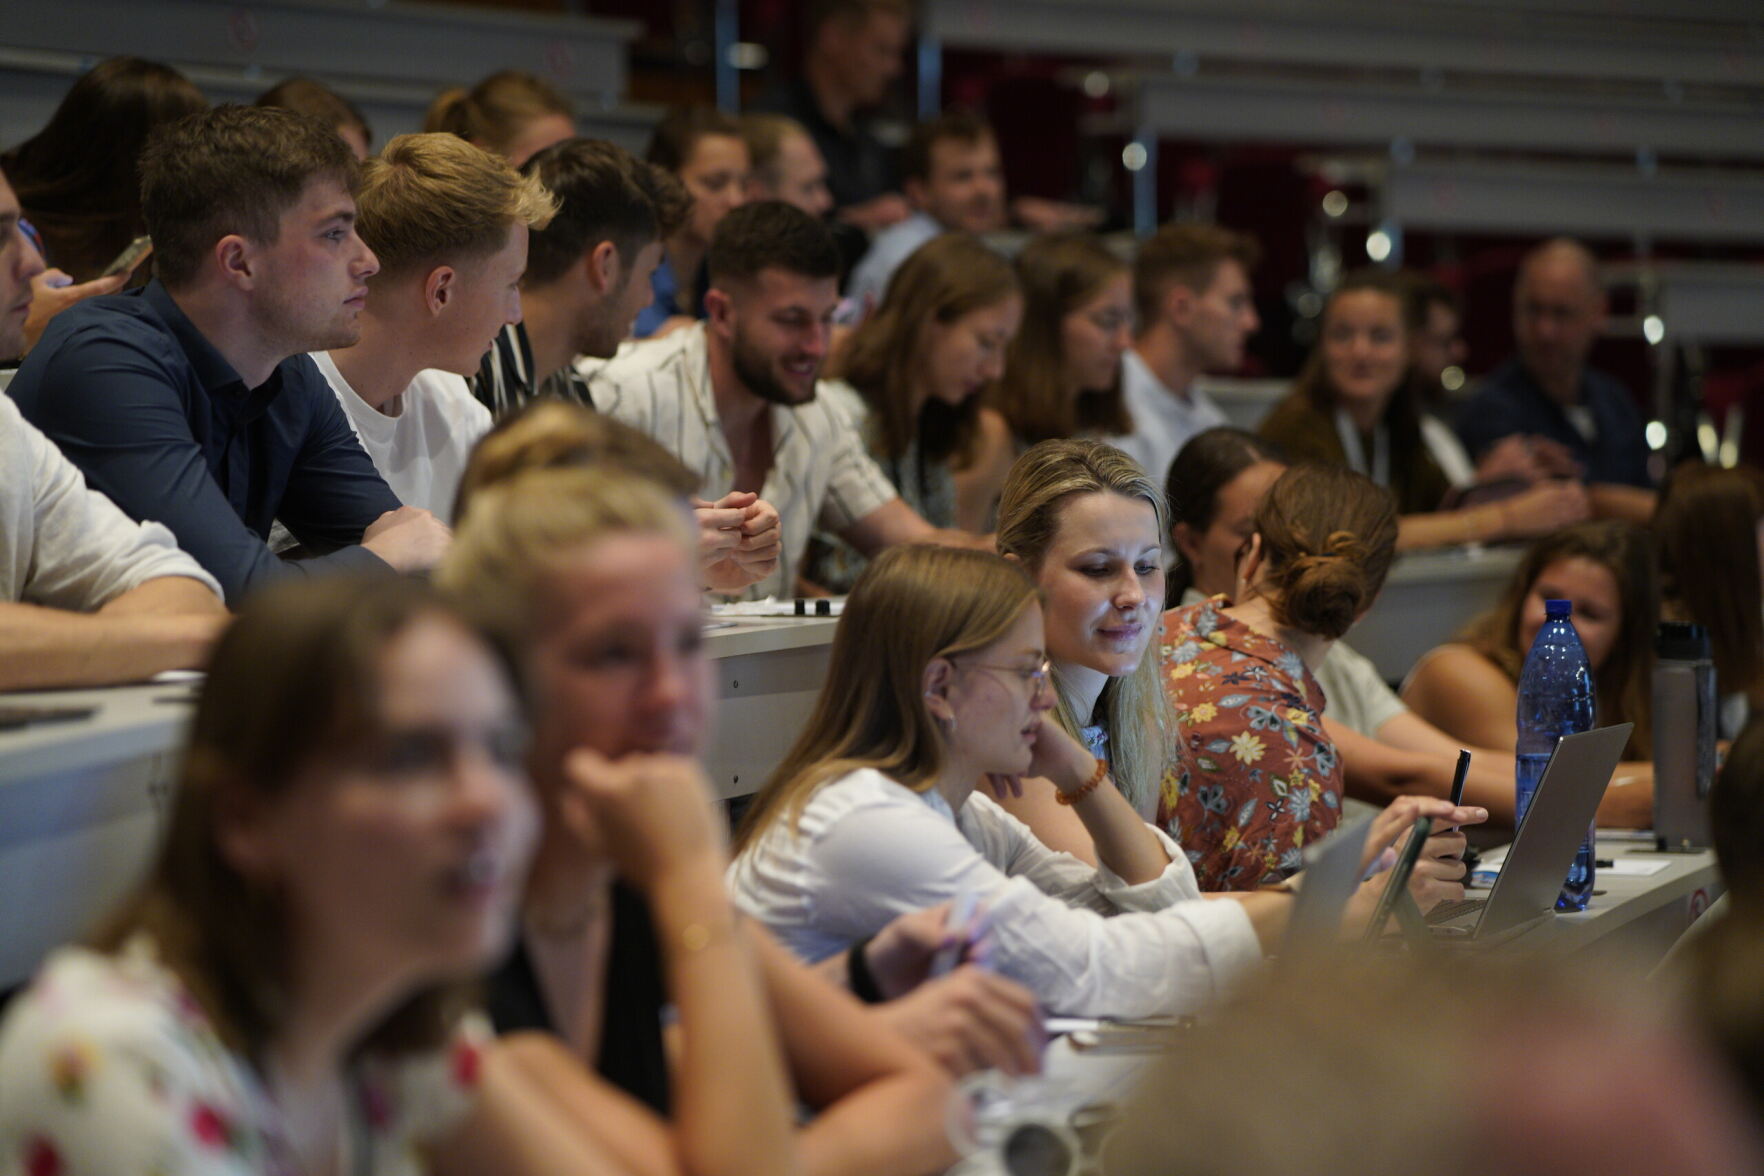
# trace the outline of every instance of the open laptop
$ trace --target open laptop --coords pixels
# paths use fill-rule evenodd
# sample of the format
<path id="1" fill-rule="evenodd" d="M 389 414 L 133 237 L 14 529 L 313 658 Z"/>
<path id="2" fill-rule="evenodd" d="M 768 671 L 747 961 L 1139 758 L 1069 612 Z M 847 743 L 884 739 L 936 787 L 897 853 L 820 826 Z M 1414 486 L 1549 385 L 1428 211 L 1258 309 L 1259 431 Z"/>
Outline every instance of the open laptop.
<path id="1" fill-rule="evenodd" d="M 1553 913 L 1556 899 L 1630 736 L 1634 724 L 1623 723 L 1561 738 L 1557 744 L 1488 897 L 1441 905 L 1424 916 L 1432 935 L 1483 941 L 1507 937 Z"/>
<path id="2" fill-rule="evenodd" d="M 1361 856 L 1371 821 L 1364 819 L 1338 829 L 1303 850 L 1304 870 L 1279 953 L 1283 967 L 1294 960 L 1309 959 L 1339 947 L 1339 929 L 1346 905 L 1362 878 Z"/>

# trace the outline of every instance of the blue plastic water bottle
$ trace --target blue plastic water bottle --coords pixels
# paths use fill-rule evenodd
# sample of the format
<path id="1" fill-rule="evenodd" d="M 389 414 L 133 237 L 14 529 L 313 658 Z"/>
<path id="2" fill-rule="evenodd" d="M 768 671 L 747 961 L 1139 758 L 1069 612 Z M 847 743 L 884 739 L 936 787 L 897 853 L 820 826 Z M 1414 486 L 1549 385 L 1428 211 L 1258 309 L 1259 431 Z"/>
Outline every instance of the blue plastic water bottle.
<path id="1" fill-rule="evenodd" d="M 1525 660 L 1518 685 L 1516 793 L 1517 816 L 1521 823 L 1559 737 L 1592 729 L 1595 724 L 1594 682 L 1585 651 L 1571 622 L 1571 601 L 1547 600 L 1545 619 Z M 1585 911 L 1594 887 L 1595 860 L 1594 849 L 1595 822 L 1577 853 L 1556 904 L 1557 911 Z"/>

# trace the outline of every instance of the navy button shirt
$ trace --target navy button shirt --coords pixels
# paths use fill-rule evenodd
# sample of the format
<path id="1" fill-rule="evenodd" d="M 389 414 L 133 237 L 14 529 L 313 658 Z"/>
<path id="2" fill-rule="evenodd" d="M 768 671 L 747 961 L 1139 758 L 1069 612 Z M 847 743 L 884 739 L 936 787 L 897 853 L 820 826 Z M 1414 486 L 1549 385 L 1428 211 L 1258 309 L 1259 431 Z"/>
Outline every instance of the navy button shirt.
<path id="1" fill-rule="evenodd" d="M 1581 402 L 1589 409 L 1596 433 L 1590 443 L 1572 424 L 1564 410 L 1539 387 L 1515 357 L 1482 380 L 1460 414 L 1455 427 L 1471 457 L 1477 459 L 1496 442 L 1513 433 L 1536 434 L 1555 440 L 1569 449 L 1584 468 L 1588 483 L 1616 483 L 1649 488 L 1648 455 L 1641 412 L 1629 390 L 1613 377 L 1589 367 L 1582 372 Z"/>
<path id="2" fill-rule="evenodd" d="M 364 529 L 383 513 L 401 506 L 357 441 L 338 402 L 309 356 L 297 355 L 281 362 L 262 385 L 250 389 L 155 280 L 139 290 L 84 301 L 56 316 L 7 388 L 24 416 L 52 439 L 95 487 L 137 520 L 157 520 L 172 530 L 180 546 L 220 581 L 230 604 L 252 589 L 284 575 L 371 568 L 386 572 L 388 565 L 359 545 Z M 265 544 L 272 522 L 278 518 L 307 549 L 325 554 L 298 561 L 280 560 Z"/>

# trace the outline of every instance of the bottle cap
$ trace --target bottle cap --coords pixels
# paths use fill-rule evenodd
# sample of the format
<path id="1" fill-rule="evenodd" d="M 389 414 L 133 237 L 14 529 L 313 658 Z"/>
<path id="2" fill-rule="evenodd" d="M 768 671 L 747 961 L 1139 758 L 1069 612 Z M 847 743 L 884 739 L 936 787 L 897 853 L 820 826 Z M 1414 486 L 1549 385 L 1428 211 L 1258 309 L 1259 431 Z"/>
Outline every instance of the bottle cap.
<path id="1" fill-rule="evenodd" d="M 1572 613 L 1572 602 L 1567 600 L 1550 599 L 1545 601 L 1546 611 L 1546 619 L 1552 620 L 1569 618 Z"/>
<path id="2" fill-rule="evenodd" d="M 1712 659 L 1712 642 L 1708 631 L 1700 624 L 1666 621 L 1659 624 L 1656 637 L 1656 653 L 1662 659 L 1688 661 Z"/>

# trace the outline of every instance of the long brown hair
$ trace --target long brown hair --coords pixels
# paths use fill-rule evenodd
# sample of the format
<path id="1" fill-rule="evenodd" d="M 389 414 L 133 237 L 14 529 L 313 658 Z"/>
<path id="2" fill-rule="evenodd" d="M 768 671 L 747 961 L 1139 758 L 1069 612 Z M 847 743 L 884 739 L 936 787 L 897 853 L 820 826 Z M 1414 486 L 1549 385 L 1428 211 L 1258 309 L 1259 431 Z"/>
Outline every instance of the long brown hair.
<path id="1" fill-rule="evenodd" d="M 1068 233 L 1039 237 L 1026 246 L 1016 261 L 1025 301 L 1023 321 L 1007 357 L 1004 378 L 988 391 L 986 402 L 1003 416 L 1016 436 L 1027 443 L 1070 437 L 1087 432 L 1119 436 L 1134 431 L 1118 381 L 1111 388 L 1072 396 L 1064 378 L 1063 322 L 1067 315 L 1097 296 L 1112 279 L 1129 270 L 1129 266 L 1092 234 Z"/>
<path id="2" fill-rule="evenodd" d="M 1606 520 L 1580 523 L 1537 541 L 1525 554 L 1495 607 L 1470 623 L 1461 638 L 1517 684 L 1527 650 L 1519 647 L 1524 603 L 1538 577 L 1550 564 L 1580 557 L 1609 570 L 1619 588 L 1621 615 L 1619 630 L 1603 666 L 1594 671 L 1595 688 L 1601 724 L 1635 723 L 1628 754 L 1637 759 L 1651 755 L 1651 701 L 1655 625 L 1658 612 L 1654 553 L 1647 531 L 1622 522 Z"/>
<path id="3" fill-rule="evenodd" d="M 1331 640 L 1341 638 L 1380 591 L 1394 557 L 1397 534 L 1397 509 L 1393 495 L 1363 475 L 1338 467 L 1304 464 L 1288 468 L 1269 489 L 1255 513 L 1255 530 L 1259 534 L 1270 609 L 1278 622 Z"/>
<path id="4" fill-rule="evenodd" d="M 898 461 L 917 440 L 923 461 L 942 461 L 954 455 L 960 462 L 972 443 L 979 400 L 972 396 L 957 409 L 928 397 L 917 414 L 913 413 L 914 386 L 921 378 L 927 325 L 948 325 L 977 310 L 993 307 L 1019 294 L 1020 287 L 1013 268 L 1005 259 L 966 233 L 944 233 L 921 246 L 895 271 L 875 312 L 851 336 L 829 374 L 849 382 L 869 405 L 880 455 Z"/>
<path id="5" fill-rule="evenodd" d="M 248 878 L 231 863 L 218 842 L 222 814 L 244 796 L 264 803 L 286 794 L 306 768 L 366 739 L 379 721 L 379 663 L 389 645 L 418 619 L 439 615 L 465 625 L 433 589 L 413 579 L 337 577 L 274 587 L 252 597 L 216 646 L 187 741 L 165 841 L 145 883 L 93 939 L 100 950 L 118 950 L 140 931 L 153 937 L 160 957 L 199 1001 L 225 1042 L 249 1055 L 259 1055 L 288 1012 L 292 917 L 275 889 Z M 404 1051 L 438 1047 L 476 994 L 473 984 L 441 984 L 419 991 L 363 1038 L 361 1050 Z M 491 645 L 519 698 L 519 681 L 498 647 Z"/>
<path id="6" fill-rule="evenodd" d="M 1288 463 L 1284 453 L 1278 445 L 1247 431 L 1229 426 L 1215 426 L 1191 437 L 1173 459 L 1166 476 L 1165 494 L 1173 525 L 1184 524 L 1197 536 L 1209 530 L 1218 514 L 1220 493 L 1244 471 L 1263 462 Z M 1185 559 L 1179 559 L 1169 574 L 1166 590 L 1167 605 L 1175 608 L 1195 581 L 1194 570 Z"/>
<path id="7" fill-rule="evenodd" d="M 946 760 L 945 737 L 925 704 L 921 680 L 931 660 L 984 648 L 1003 636 L 1038 595 L 1020 568 L 997 556 L 973 550 L 911 545 L 887 549 L 868 565 L 851 592 L 834 637 L 825 681 L 805 728 L 749 809 L 735 842 L 737 854 L 781 819 L 794 823 L 818 787 L 852 771 L 870 767 L 916 792 L 932 788 Z"/>
<path id="8" fill-rule="evenodd" d="M 1011 468 L 1000 496 L 997 537 L 999 552 L 1017 557 L 1035 575 L 1059 532 L 1063 509 L 1074 495 L 1108 493 L 1149 502 L 1155 513 L 1158 539 L 1163 542 L 1169 531 L 1166 505 L 1156 483 L 1125 453 L 1098 440 L 1047 440 L 1028 449 Z M 1130 676 L 1109 678 L 1098 698 L 1094 714 L 1077 714 L 1056 667 L 1059 721 L 1074 737 L 1099 717 L 1108 735 L 1110 766 L 1119 789 L 1137 808 L 1149 803 L 1166 763 L 1169 725 L 1166 697 L 1159 682 L 1155 642 Z"/>
<path id="9" fill-rule="evenodd" d="M 1380 270 L 1362 270 L 1346 275 L 1330 294 L 1319 321 L 1327 325 L 1331 310 L 1338 299 L 1347 294 L 1370 291 L 1383 295 L 1394 302 L 1405 337 L 1412 340 L 1415 328 L 1408 289 L 1400 276 Z M 1394 452 L 1402 454 L 1422 451 L 1423 441 L 1420 430 L 1420 384 L 1410 365 L 1384 412 L 1383 421 L 1388 429 Z M 1320 343 L 1313 347 L 1294 382 L 1294 393 L 1308 401 L 1316 409 L 1328 415 L 1335 407 L 1337 393 L 1328 378 Z"/>
<path id="10" fill-rule="evenodd" d="M 1764 691 L 1764 618 L 1757 539 L 1758 524 L 1764 517 L 1764 481 L 1753 467 L 1722 468 L 1690 462 L 1674 470 L 1663 487 L 1651 525 L 1660 560 L 1662 598 L 1708 629 L 1722 693 L 1744 693 L 1756 700 Z"/>
<path id="11" fill-rule="evenodd" d="M 207 100 L 189 80 L 170 66 L 133 57 L 114 57 L 99 63 L 71 86 L 47 124 L 36 135 L 0 157 L 0 164 L 28 219 L 44 236 L 50 262 L 81 282 L 95 278 L 133 238 L 147 231 L 141 207 L 140 155 L 153 129 L 209 108 Z"/>

